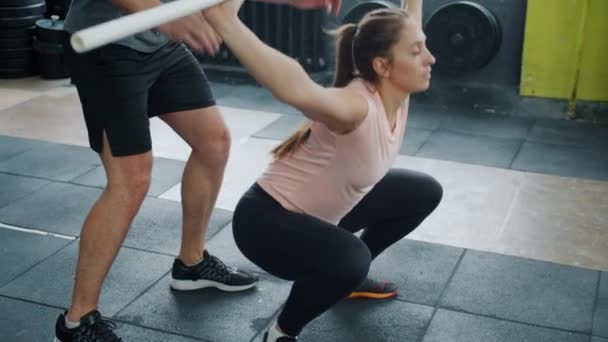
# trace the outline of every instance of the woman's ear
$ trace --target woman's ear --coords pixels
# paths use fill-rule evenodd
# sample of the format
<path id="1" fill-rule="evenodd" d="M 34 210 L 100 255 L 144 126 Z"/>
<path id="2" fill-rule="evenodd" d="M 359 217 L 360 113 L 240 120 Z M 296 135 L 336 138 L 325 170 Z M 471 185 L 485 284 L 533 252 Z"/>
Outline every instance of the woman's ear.
<path id="1" fill-rule="evenodd" d="M 375 71 L 378 76 L 382 78 L 388 78 L 390 75 L 390 68 L 388 59 L 383 57 L 375 57 L 372 62 L 374 71 Z"/>

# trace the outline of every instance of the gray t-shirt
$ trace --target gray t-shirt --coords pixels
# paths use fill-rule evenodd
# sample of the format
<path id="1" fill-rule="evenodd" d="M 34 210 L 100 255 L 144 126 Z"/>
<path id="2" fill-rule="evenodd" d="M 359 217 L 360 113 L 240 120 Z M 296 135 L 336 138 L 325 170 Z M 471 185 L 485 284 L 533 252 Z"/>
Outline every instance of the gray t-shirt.
<path id="1" fill-rule="evenodd" d="M 64 27 L 66 31 L 72 33 L 82 29 L 124 16 L 128 13 L 112 5 L 110 0 L 72 0 L 71 7 L 65 20 Z M 116 42 L 115 43 L 146 53 L 155 51 L 169 42 L 169 39 L 163 35 L 153 30 L 148 30 Z M 160 0 L 164 3 L 174 0 Z"/>

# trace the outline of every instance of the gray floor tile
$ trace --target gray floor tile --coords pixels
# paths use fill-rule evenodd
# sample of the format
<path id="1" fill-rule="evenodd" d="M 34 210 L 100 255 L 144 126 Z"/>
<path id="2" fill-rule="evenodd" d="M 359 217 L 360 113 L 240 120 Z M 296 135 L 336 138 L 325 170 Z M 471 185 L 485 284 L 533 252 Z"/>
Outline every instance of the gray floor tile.
<path id="1" fill-rule="evenodd" d="M 5 172 L 60 181 L 68 181 L 81 175 L 95 168 L 101 164 L 99 157 L 89 148 L 77 146 L 47 143 L 39 145 L 25 152 L 8 159 L 0 160 L 0 172 Z"/>
<path id="2" fill-rule="evenodd" d="M 122 308 L 137 297 L 170 270 L 173 258 L 166 256 L 122 248 L 103 285 L 100 301 L 100 311 L 107 316 L 113 316 Z M 0 294 L 8 296 L 59 307 L 69 307 L 73 286 L 75 267 L 78 254 L 78 243 L 73 244 L 39 264 L 7 285 L 0 289 Z M 164 287 L 162 292 L 169 292 L 168 287 Z"/>
<path id="3" fill-rule="evenodd" d="M 402 145 L 400 149 L 400 154 L 409 155 L 415 155 L 420 149 L 428 140 L 432 134 L 432 131 L 427 129 L 419 128 L 412 127 L 408 125 L 406 128 Z"/>
<path id="4" fill-rule="evenodd" d="M 586 333 L 591 332 L 598 272 L 574 267 L 488 253 L 467 250 L 439 305 L 445 308 L 542 326 Z"/>
<path id="5" fill-rule="evenodd" d="M 71 242 L 70 240 L 50 236 L 24 232 L 7 229 L 0 229 L 0 249 L 2 257 L 0 257 L 0 264 L 2 271 L 0 274 L 0 287 L 17 276 Z"/>
<path id="6" fill-rule="evenodd" d="M 593 334 L 599 336 L 603 337 L 608 338 L 608 272 L 602 272 L 601 277 L 596 307 L 593 330 Z"/>
<path id="7" fill-rule="evenodd" d="M 275 121 L 270 124 L 254 134 L 253 137 L 260 138 L 272 139 L 277 140 L 283 140 L 290 136 L 294 132 L 307 121 L 306 117 L 299 115 L 283 115 L 282 117 Z"/>
<path id="8" fill-rule="evenodd" d="M 516 323 L 452 311 L 439 309 L 433 318 L 423 342 L 443 342 L 447 341 L 454 342 L 563 342 L 585 342 L 589 341 L 589 336 L 580 334 Z"/>
<path id="9" fill-rule="evenodd" d="M 27 151 L 45 143 L 32 140 L 13 137 L 5 136 L 0 136 L 0 161 L 13 157 L 19 154 Z"/>
<path id="10" fill-rule="evenodd" d="M 604 180 L 608 180 L 608 153 L 605 151 L 594 150 L 583 148 L 549 144 L 525 142 L 513 163 L 512 168 L 518 170 L 550 174 L 563 176 Z"/>
<path id="11" fill-rule="evenodd" d="M 581 147 L 605 151 L 608 146 L 608 127 L 604 126 L 599 126 L 587 123 L 577 122 L 562 120 L 539 120 L 533 127 L 527 140 L 532 142 L 536 142 L 577 147 Z"/>
<path id="12" fill-rule="evenodd" d="M 454 132 L 509 139 L 525 139 L 534 123 L 534 120 L 525 118 L 474 112 L 453 112 L 451 113 L 446 113 L 442 118 L 440 129 Z"/>
<path id="13" fill-rule="evenodd" d="M 404 239 L 388 249 L 373 262 L 370 271 L 370 276 L 376 279 L 389 280 L 397 284 L 400 288 L 399 298 L 412 302 L 429 305 L 435 305 L 439 299 L 439 297 L 461 256 L 463 249 L 412 240 Z"/>
<path id="14" fill-rule="evenodd" d="M 117 330 L 117 334 L 126 341 L 135 341 L 158 342 L 191 342 L 202 341 L 202 340 L 161 332 L 154 330 L 143 328 L 136 326 L 128 324 L 121 324 Z"/>
<path id="15" fill-rule="evenodd" d="M 0 173 L 0 208 L 4 207 L 12 202 L 30 194 L 48 184 L 50 181 L 33 178 L 19 176 L 15 175 L 3 174 Z M 0 222 L 2 222 L 1 216 L 0 218 Z"/>
<path id="16" fill-rule="evenodd" d="M 421 157 L 448 160 L 481 165 L 496 167 L 508 168 L 520 147 L 523 140 L 497 138 L 462 134 L 440 130 L 434 132 L 427 141 L 417 153 L 416 156 Z"/>
<path id="17" fill-rule="evenodd" d="M 205 289 L 187 292 L 169 291 L 169 277 L 166 277 L 125 309 L 118 316 L 122 321 L 135 322 L 139 325 L 179 334 L 221 342 L 239 342 L 248 341 L 267 325 L 287 296 L 290 287 L 290 283 L 268 276 L 263 275 L 257 287 L 247 291 L 228 293 L 213 289 Z"/>
<path id="18" fill-rule="evenodd" d="M 147 197 L 134 220 L 124 245 L 144 250 L 165 253 L 173 255 L 177 255 L 179 251 L 182 232 L 182 207 L 180 202 Z M 222 209 L 217 208 L 213 210 L 207 234 L 207 239 L 211 237 L 218 231 L 229 223 L 232 218 L 232 212 Z"/>
<path id="19" fill-rule="evenodd" d="M 6 298 L 0 297 L 0 341 L 7 342 L 42 341 L 52 341 L 54 337 L 54 327 L 55 321 L 62 310 Z"/>
<path id="20" fill-rule="evenodd" d="M 85 218 L 94 203 L 101 194 L 101 190 L 87 187 L 61 183 L 51 183 L 40 190 L 10 204 L 0 210 L 0 222 L 11 225 L 74 236 L 78 236 Z"/>
<path id="21" fill-rule="evenodd" d="M 148 196 L 156 197 L 167 191 L 180 182 L 185 164 L 185 162 L 181 161 L 163 158 L 154 158 L 151 184 L 148 192 Z M 106 184 L 106 176 L 102 165 L 92 170 L 85 174 L 70 181 L 71 183 L 91 186 L 100 188 L 104 188 Z"/>
<path id="22" fill-rule="evenodd" d="M 347 301 L 340 303 L 305 327 L 300 337 L 301 341 L 330 342 L 338 341 L 361 342 L 389 342 L 420 341 L 431 318 L 433 308 L 428 306 L 401 302 L 396 300 L 384 301 L 361 300 L 359 301 Z"/>

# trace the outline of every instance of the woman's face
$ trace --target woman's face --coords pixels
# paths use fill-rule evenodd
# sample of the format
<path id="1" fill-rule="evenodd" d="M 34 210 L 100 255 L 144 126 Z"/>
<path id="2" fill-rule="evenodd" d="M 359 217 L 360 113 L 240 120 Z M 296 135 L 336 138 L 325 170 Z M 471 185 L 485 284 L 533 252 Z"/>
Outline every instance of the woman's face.
<path id="1" fill-rule="evenodd" d="M 389 73 L 388 78 L 394 86 L 407 93 L 413 93 L 427 90 L 429 86 L 431 77 L 431 67 L 435 62 L 435 58 L 427 48 L 425 43 L 426 37 L 419 26 L 415 24 L 410 20 L 407 20 L 402 30 L 400 39 L 391 49 L 392 60 L 389 64 Z"/>

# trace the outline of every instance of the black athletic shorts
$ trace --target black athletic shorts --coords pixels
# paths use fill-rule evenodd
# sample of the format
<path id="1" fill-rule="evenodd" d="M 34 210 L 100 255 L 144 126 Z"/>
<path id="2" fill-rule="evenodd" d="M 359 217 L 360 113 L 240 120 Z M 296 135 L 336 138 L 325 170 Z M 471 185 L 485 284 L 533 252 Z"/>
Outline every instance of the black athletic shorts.
<path id="1" fill-rule="evenodd" d="M 124 46 L 112 44 L 83 54 L 78 54 L 67 48 L 66 58 L 73 82 L 77 88 L 85 118 L 91 148 L 100 154 L 102 150 L 102 133 L 106 132 L 113 156 L 124 156 L 140 154 L 151 150 L 151 140 L 149 118 L 167 113 L 197 109 L 216 105 L 207 79 L 199 63 L 188 49 L 182 43 L 172 42 L 152 53 L 142 53 Z"/>

